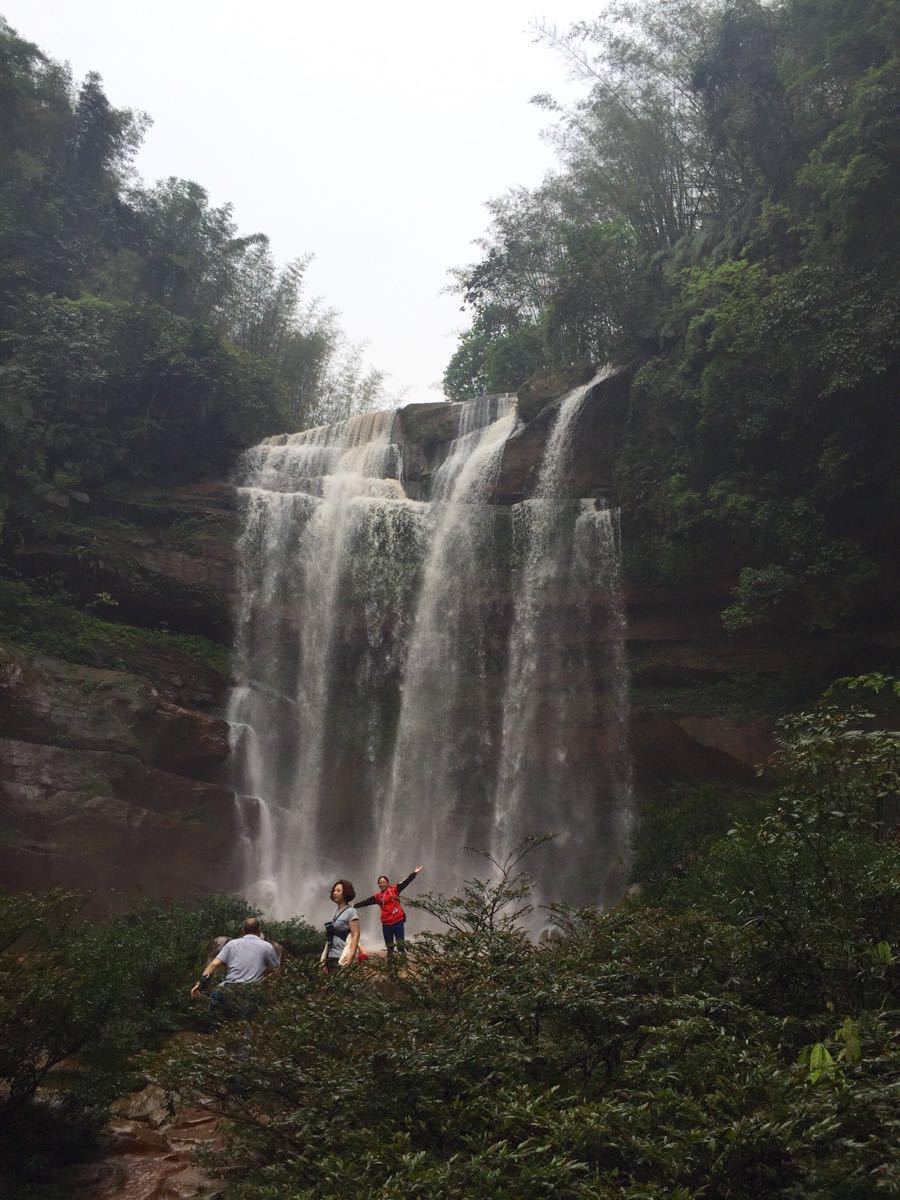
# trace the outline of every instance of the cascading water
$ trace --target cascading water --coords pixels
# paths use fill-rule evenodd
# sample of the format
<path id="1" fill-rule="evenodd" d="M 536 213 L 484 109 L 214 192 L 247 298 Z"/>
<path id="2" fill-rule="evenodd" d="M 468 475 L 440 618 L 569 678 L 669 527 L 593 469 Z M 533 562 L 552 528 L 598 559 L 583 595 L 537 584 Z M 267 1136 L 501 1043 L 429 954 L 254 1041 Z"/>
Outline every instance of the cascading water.
<path id="1" fill-rule="evenodd" d="M 604 903 L 616 902 L 627 885 L 631 863 L 634 806 L 632 761 L 628 743 L 629 727 L 629 671 L 626 650 L 627 621 L 622 574 L 620 510 L 598 502 L 585 501 L 576 522 L 574 544 L 576 573 L 580 583 L 580 599 L 584 629 L 594 629 L 602 640 L 602 650 L 596 644 L 582 652 L 595 661 L 606 660 L 605 710 L 602 725 L 606 733 L 603 766 L 607 784 L 601 822 L 606 868 L 598 900 Z"/>
<path id="2" fill-rule="evenodd" d="M 398 864 L 420 859 L 430 862 L 429 887 L 455 888 L 466 871 L 465 846 L 483 845 L 488 829 L 492 744 L 487 676 L 490 629 L 482 586 L 491 549 L 492 511 L 485 503 L 498 469 L 503 448 L 515 421 L 515 397 L 485 397 L 462 407 L 457 436 L 435 477 L 430 518 L 430 546 L 424 569 L 407 662 L 389 792 L 381 822 L 377 861 Z"/>
<path id="3" fill-rule="evenodd" d="M 566 397 L 550 435 L 533 497 L 511 508 L 488 502 L 516 418 L 514 397 L 490 397 L 460 405 L 455 437 L 444 454 L 430 449 L 431 502 L 410 501 L 402 488 L 403 424 L 396 412 L 365 414 L 338 425 L 268 440 L 246 454 L 238 487 L 243 519 L 235 686 L 230 706 L 244 892 L 272 914 L 318 916 L 327 906 L 327 886 L 337 875 L 355 878 L 361 891 L 384 869 L 394 877 L 423 860 L 430 888 L 453 889 L 477 866 L 464 848 L 473 845 L 501 854 L 525 834 L 551 831 L 561 835 L 534 866 L 543 900 L 603 902 L 621 893 L 627 856 L 631 788 L 627 752 L 627 689 L 617 513 L 594 501 L 571 500 L 566 489 L 573 431 L 590 384 Z M 519 569 L 507 565 L 511 532 Z"/>
<path id="4" fill-rule="evenodd" d="M 384 679 L 400 668 L 398 655 L 410 581 L 392 572 L 398 545 L 417 543 L 420 507 L 405 499 L 399 480 L 399 450 L 391 440 L 394 413 L 363 414 L 343 423 L 265 442 L 245 455 L 240 495 L 244 524 L 239 546 L 241 569 L 237 643 L 238 685 L 232 693 L 229 715 L 243 822 L 255 847 L 255 862 L 246 866 L 245 892 L 279 914 L 303 911 L 333 867 L 322 845 L 363 844 L 374 832 L 352 797 L 379 784 L 370 769 L 371 741 L 389 718 L 381 709 Z M 340 660 L 343 680 L 350 668 L 355 686 L 350 694 L 335 687 L 335 665 Z M 346 726 L 353 726 L 351 757 L 343 757 Z"/>
<path id="5" fill-rule="evenodd" d="M 515 507 L 514 530 L 520 565 L 510 636 L 494 809 L 493 854 L 501 860 L 528 835 L 553 833 L 555 843 L 541 854 L 542 869 L 537 894 L 542 901 L 606 903 L 621 893 L 627 872 L 631 784 L 627 746 L 627 672 L 624 649 L 624 621 L 617 516 L 589 500 L 578 505 L 565 497 L 573 434 L 588 391 L 603 378 L 602 373 L 564 398 L 544 453 L 534 497 Z M 607 732 L 604 744 L 591 734 L 599 725 Z M 565 610 L 577 612 L 579 619 L 564 619 Z"/>

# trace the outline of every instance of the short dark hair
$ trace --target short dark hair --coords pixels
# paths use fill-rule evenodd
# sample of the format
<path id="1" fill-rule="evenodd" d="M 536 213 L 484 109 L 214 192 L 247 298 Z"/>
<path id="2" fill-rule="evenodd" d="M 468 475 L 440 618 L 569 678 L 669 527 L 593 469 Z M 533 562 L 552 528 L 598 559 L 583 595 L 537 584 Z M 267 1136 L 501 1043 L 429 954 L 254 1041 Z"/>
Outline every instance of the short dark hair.
<path id="1" fill-rule="evenodd" d="M 243 923 L 243 934 L 260 934 L 261 928 L 259 917 L 251 916 L 245 919 Z"/>
<path id="2" fill-rule="evenodd" d="M 333 884 L 328 895 L 331 897 L 336 886 L 341 883 L 343 890 L 343 898 L 347 903 L 351 903 L 355 898 L 356 893 L 353 885 L 349 880 L 343 879 L 337 879 Z"/>

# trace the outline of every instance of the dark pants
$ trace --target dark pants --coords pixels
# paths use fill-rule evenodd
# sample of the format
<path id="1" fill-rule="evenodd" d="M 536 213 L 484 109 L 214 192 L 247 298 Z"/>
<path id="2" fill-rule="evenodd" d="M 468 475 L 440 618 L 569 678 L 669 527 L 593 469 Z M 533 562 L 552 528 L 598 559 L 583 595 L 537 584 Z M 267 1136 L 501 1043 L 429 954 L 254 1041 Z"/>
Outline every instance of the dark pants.
<path id="1" fill-rule="evenodd" d="M 247 989 L 245 985 L 236 984 L 228 987 L 221 985 L 213 989 L 209 996 L 210 1012 L 218 1025 L 235 1020 L 250 1019 L 256 1016 L 261 1006 L 261 998 L 254 989 Z M 247 1093 L 248 1085 L 243 1075 L 236 1073 L 226 1078 L 227 1087 L 231 1092 L 241 1095 Z M 250 1059 L 250 1047 L 243 1039 L 236 1049 L 236 1059 L 243 1064 Z"/>
<path id="2" fill-rule="evenodd" d="M 405 954 L 405 921 L 401 921 L 391 924 L 382 924 L 383 935 L 388 955 L 392 954 L 396 943 L 397 950 Z"/>
<path id="3" fill-rule="evenodd" d="M 260 996 L 254 992 L 246 992 L 241 984 L 236 984 L 229 987 L 221 986 L 214 988 L 209 997 L 211 1014 L 219 1021 L 250 1018 L 256 1015 L 260 1007 Z"/>

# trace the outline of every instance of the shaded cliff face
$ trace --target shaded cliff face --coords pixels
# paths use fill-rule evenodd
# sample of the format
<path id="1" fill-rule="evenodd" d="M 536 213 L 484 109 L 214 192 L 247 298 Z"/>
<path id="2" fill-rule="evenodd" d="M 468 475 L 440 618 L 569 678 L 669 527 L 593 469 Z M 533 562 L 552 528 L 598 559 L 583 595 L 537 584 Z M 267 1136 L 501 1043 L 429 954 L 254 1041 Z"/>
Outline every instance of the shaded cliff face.
<path id="1" fill-rule="evenodd" d="M 236 607 L 235 492 L 223 481 L 179 489 L 122 493 L 48 540 L 18 547 L 14 563 L 25 583 L 52 576 L 82 605 L 80 623 L 54 638 L 57 617 L 13 623 L 13 642 L 0 647 L 0 878 L 6 886 L 32 888 L 60 884 L 94 891 L 100 908 L 125 908 L 138 896 L 188 896 L 200 890 L 236 886 L 243 833 L 230 782 L 228 728 L 222 719 L 229 683 L 226 648 Z M 852 638 L 725 634 L 719 616 L 734 578 L 728 562 L 710 563 L 708 577 L 675 590 L 626 581 L 627 649 L 632 682 L 630 739 L 638 804 L 682 784 L 753 785 L 756 765 L 770 753 L 774 716 L 817 691 L 828 679 L 878 660 L 878 649 Z M 486 632 L 483 721 L 498 721 L 505 664 L 504 634 L 515 602 L 510 564 L 514 506 L 531 495 L 562 393 L 584 380 L 578 373 L 546 374 L 533 380 L 519 396 L 520 423 L 506 442 L 490 495 L 490 531 L 469 599 Z M 342 718 L 332 732 L 330 789 L 362 797 L 359 821 L 366 828 L 365 795 L 382 778 L 397 715 L 397 697 L 385 695 L 378 738 L 363 727 L 372 714 L 353 699 L 368 614 L 353 594 L 346 595 L 341 614 Z M 610 494 L 615 442 L 627 409 L 629 378 L 624 371 L 597 384 L 585 400 L 565 488 L 572 501 Z M 395 436 L 401 447 L 403 484 L 409 497 L 428 498 L 458 428 L 457 404 L 410 405 L 398 413 Z M 599 662 L 607 652 L 605 621 L 592 619 L 590 596 L 578 612 L 563 590 L 551 602 L 574 644 L 567 650 Z M 600 770 L 609 748 L 597 719 L 604 697 L 586 693 L 571 706 L 581 756 Z M 299 607 L 285 603 L 278 619 L 298 624 Z M 384 637 L 390 639 L 390 612 L 383 611 Z M 537 692 L 559 681 L 538 677 Z"/>
<path id="2" fill-rule="evenodd" d="M 162 492 L 145 491 L 109 498 L 102 511 L 90 510 L 58 528 L 55 537 L 15 548 L 14 563 L 21 582 L 4 584 L 0 617 L 0 885 L 14 888 L 71 887 L 90 893 L 93 909 L 123 911 L 144 897 L 185 897 L 235 884 L 229 872 L 235 841 L 233 792 L 223 780 L 222 766 L 229 753 L 227 724 L 220 716 L 228 689 L 234 497 L 225 483 Z"/>
<path id="3" fill-rule="evenodd" d="M 66 886 L 92 891 L 98 907 L 108 910 L 125 909 L 141 897 L 188 896 L 213 883 L 230 855 L 231 790 L 202 778 L 228 755 L 227 728 L 223 720 L 164 701 L 150 682 L 130 674 L 75 665 L 48 658 L 26 656 L 7 646 L 0 650 L 0 793 L 3 809 L 2 876 L 5 886 L 27 888 Z"/>

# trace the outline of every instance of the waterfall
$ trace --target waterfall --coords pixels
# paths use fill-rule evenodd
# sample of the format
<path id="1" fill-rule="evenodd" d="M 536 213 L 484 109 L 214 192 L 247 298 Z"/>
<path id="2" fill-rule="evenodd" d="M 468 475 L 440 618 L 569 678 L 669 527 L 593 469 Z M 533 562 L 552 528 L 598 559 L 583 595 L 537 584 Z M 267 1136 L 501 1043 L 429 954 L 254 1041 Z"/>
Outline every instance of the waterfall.
<path id="1" fill-rule="evenodd" d="M 381 783 L 372 767 L 373 743 L 389 717 L 383 710 L 386 679 L 399 670 L 406 604 L 414 581 L 394 568 L 399 557 L 416 557 L 421 507 L 407 500 L 398 480 L 400 453 L 392 438 L 395 413 L 367 413 L 336 425 L 269 440 L 245 454 L 238 491 L 244 524 L 239 544 L 241 602 L 237 624 L 237 674 L 228 716 L 233 730 L 251 727 L 256 737 L 232 737 L 238 793 L 255 798 L 258 809 L 255 868 L 245 877 L 245 893 L 280 915 L 311 910 L 334 868 L 322 845 L 364 845 L 374 833 L 365 811 L 352 803 L 356 792 L 368 792 Z"/>
<path id="2" fill-rule="evenodd" d="M 618 513 L 600 501 L 571 495 L 572 440 L 582 407 L 595 379 L 560 402 L 531 497 L 511 506 L 489 502 L 516 420 L 515 396 L 486 397 L 460 405 L 454 438 L 441 416 L 442 442 L 417 442 L 406 468 L 428 501 L 410 500 L 403 490 L 404 422 L 396 412 L 366 413 L 339 424 L 269 439 L 245 454 L 236 480 L 241 518 L 234 685 L 229 706 L 239 839 L 234 866 L 246 895 L 269 913 L 321 919 L 332 879 L 349 876 L 364 895 L 382 870 L 396 877 L 424 861 L 431 889 L 454 890 L 478 867 L 466 847 L 486 848 L 500 857 L 528 833 L 553 832 L 559 835 L 533 862 L 541 899 L 604 904 L 620 895 L 626 881 L 632 785 L 627 748 L 627 687 Z"/>
<path id="3" fill-rule="evenodd" d="M 380 825 L 378 869 L 400 874 L 420 860 L 430 862 L 429 887 L 454 889 L 469 869 L 465 846 L 486 844 L 492 746 L 487 671 L 491 630 L 482 585 L 492 549 L 493 511 L 485 504 L 499 466 L 503 448 L 515 420 L 514 396 L 485 398 L 462 406 L 457 436 L 435 477 L 430 517 L 430 542 L 410 643 L 388 796 Z"/>
<path id="4" fill-rule="evenodd" d="M 597 887 L 590 899 L 604 905 L 618 901 L 625 889 L 630 875 L 634 810 L 632 759 L 628 742 L 630 713 L 629 706 L 630 677 L 626 649 L 627 622 L 622 573 L 620 510 L 600 501 L 583 501 L 575 526 L 574 541 L 575 565 L 583 627 L 593 631 L 595 640 L 582 648 L 582 662 L 589 658 L 603 673 L 605 685 L 601 726 L 605 732 L 601 769 L 594 778 L 603 785 L 602 793 L 595 789 L 594 806 L 596 845 L 603 850 L 603 870 L 596 878 Z"/>
<path id="5" fill-rule="evenodd" d="M 579 504 L 566 498 L 572 439 L 585 398 L 603 374 L 565 396 L 545 449 L 534 496 L 515 507 L 514 532 L 520 563 L 509 643 L 494 810 L 493 854 L 501 860 L 526 836 L 551 832 L 555 842 L 540 854 L 539 900 L 605 904 L 619 896 L 626 882 L 630 836 L 631 784 L 627 739 L 627 671 L 624 648 L 624 620 L 617 515 L 590 500 Z M 607 735 L 601 744 L 594 731 L 600 725 Z"/>

